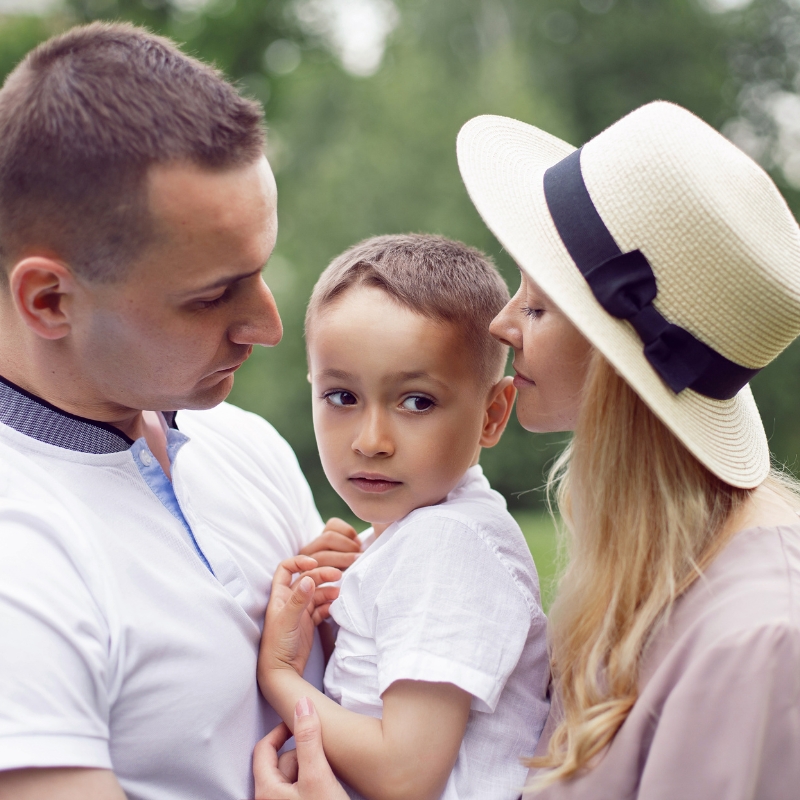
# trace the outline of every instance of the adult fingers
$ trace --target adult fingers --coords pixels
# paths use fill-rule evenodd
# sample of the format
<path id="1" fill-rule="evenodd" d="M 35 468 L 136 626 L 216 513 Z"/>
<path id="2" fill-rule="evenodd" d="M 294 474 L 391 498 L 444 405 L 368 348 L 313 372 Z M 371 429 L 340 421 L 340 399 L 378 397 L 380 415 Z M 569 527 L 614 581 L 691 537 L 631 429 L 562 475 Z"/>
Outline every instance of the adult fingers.
<path id="1" fill-rule="evenodd" d="M 278 768 L 288 782 L 293 783 L 297 781 L 298 775 L 298 768 L 297 753 L 294 748 L 280 755 L 278 761 Z"/>
<path id="2" fill-rule="evenodd" d="M 347 795 L 333 773 L 324 753 L 320 721 L 312 702 L 307 698 L 301 698 L 295 709 L 295 724 L 294 728 L 299 770 L 298 786 L 302 800 L 348 800 Z"/>
<path id="3" fill-rule="evenodd" d="M 282 723 L 255 745 L 253 756 L 253 769 L 256 799 L 273 800 L 300 800 L 296 788 L 290 785 L 286 776 L 280 769 L 277 752 L 292 734 L 286 725 Z"/>

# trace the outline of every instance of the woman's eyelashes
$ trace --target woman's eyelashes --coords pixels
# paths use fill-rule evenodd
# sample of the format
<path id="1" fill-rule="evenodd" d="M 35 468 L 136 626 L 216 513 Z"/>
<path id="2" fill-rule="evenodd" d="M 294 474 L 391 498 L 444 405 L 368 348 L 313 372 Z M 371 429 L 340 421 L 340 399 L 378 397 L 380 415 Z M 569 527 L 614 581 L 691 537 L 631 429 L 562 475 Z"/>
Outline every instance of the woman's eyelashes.
<path id="1" fill-rule="evenodd" d="M 522 308 L 522 312 L 527 316 L 535 319 L 540 317 L 544 313 L 544 309 L 536 307 L 531 306 L 526 304 Z"/>

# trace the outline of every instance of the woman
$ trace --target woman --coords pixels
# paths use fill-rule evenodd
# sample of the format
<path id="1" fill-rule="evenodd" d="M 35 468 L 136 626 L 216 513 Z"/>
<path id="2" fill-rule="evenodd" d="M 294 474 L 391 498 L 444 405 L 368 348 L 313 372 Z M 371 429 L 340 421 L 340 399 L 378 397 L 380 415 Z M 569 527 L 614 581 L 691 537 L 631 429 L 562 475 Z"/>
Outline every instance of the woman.
<path id="1" fill-rule="evenodd" d="M 550 617 L 554 707 L 534 760 L 530 786 L 543 798 L 787 798 L 797 796 L 800 779 L 800 523 L 795 485 L 770 469 L 767 440 L 747 382 L 800 333 L 800 231 L 775 186 L 760 168 L 712 129 L 680 107 L 656 102 L 633 112 L 578 150 L 528 125 L 497 117 L 478 117 L 465 126 L 458 139 L 459 166 L 471 197 L 485 221 L 522 269 L 521 289 L 491 326 L 494 334 L 514 348 L 519 421 L 530 431 L 575 430 L 573 441 L 550 478 L 567 528 L 568 561 Z M 269 797 L 339 800 L 334 788 L 281 795 L 277 771 L 268 772 L 266 743 L 257 764 Z M 326 780 L 328 772 L 309 761 L 304 778 Z M 312 708 L 299 725 L 315 741 Z"/>

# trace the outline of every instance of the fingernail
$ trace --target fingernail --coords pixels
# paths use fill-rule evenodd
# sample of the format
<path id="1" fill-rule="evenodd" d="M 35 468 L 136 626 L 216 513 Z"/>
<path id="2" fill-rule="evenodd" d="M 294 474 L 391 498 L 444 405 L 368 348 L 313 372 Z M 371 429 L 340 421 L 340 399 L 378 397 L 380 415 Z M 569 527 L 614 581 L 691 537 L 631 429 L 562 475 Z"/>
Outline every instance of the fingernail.
<path id="1" fill-rule="evenodd" d="M 304 577 L 301 581 L 300 586 L 301 590 L 306 593 L 311 592 L 314 586 L 314 581 L 309 577 Z"/>
<path id="2" fill-rule="evenodd" d="M 313 712 L 313 707 L 311 704 L 309 698 L 303 697 L 297 702 L 295 712 L 297 717 L 310 716 Z"/>

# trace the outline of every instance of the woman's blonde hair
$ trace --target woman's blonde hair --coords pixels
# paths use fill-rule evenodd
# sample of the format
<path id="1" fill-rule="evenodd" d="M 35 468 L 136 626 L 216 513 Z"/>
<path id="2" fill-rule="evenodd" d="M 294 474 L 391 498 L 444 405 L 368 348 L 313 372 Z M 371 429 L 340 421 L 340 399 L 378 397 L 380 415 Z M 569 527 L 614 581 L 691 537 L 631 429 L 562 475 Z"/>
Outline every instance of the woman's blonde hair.
<path id="1" fill-rule="evenodd" d="M 597 351 L 592 354 L 574 438 L 551 472 L 548 485 L 555 495 L 566 531 L 567 563 L 551 613 L 551 653 L 554 682 L 564 717 L 551 738 L 547 756 L 530 760 L 530 766 L 547 768 L 531 786 L 535 790 L 591 766 L 593 760 L 613 738 L 636 701 L 641 662 L 648 642 L 674 602 L 702 573 L 735 531 L 726 522 L 741 508 L 753 490 L 733 488 L 709 472 L 664 425 Z"/>

